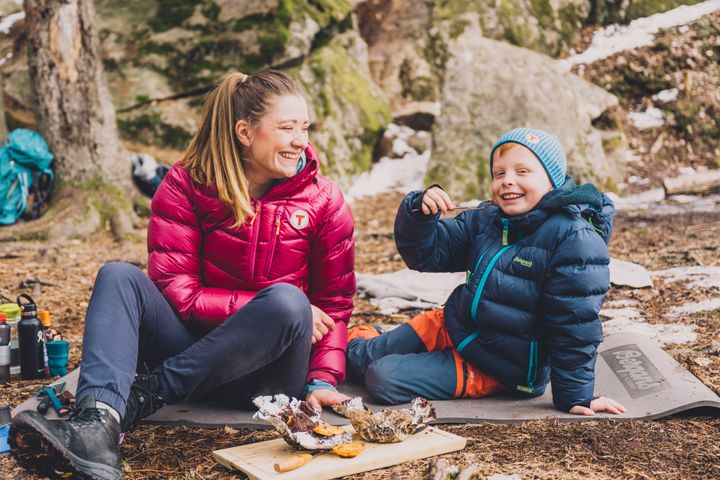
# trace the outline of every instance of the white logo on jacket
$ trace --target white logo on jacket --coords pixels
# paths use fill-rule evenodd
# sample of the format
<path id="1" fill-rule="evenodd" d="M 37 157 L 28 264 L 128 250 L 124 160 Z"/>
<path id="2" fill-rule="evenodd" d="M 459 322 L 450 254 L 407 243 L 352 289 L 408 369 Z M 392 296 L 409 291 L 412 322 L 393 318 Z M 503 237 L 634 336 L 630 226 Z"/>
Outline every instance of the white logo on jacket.
<path id="1" fill-rule="evenodd" d="M 309 214 L 304 210 L 297 210 L 292 213 L 290 218 L 290 222 L 293 227 L 297 229 L 303 229 L 307 227 L 309 223 Z"/>

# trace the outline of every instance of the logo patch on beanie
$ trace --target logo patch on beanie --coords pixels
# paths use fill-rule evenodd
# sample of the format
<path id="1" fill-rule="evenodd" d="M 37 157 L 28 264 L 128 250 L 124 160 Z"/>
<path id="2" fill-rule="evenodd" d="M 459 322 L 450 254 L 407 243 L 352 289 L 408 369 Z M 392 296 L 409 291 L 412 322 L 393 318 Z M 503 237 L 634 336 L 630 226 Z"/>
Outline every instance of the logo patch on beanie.
<path id="1" fill-rule="evenodd" d="M 526 140 L 530 143 L 532 144 L 536 144 L 539 142 L 539 138 L 535 135 L 533 134 L 529 134 L 526 136 Z"/>
<path id="2" fill-rule="evenodd" d="M 302 210 L 296 210 L 291 214 L 290 221 L 291 225 L 295 228 L 300 230 L 306 228 L 309 223 L 309 215 L 306 211 Z"/>

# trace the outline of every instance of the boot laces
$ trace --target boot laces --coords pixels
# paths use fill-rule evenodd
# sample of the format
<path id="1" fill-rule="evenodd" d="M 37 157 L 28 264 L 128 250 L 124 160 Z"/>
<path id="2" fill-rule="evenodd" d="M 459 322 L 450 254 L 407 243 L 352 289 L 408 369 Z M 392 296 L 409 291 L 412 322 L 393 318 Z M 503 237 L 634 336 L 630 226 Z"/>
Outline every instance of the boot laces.
<path id="1" fill-rule="evenodd" d="M 71 422 L 80 426 L 88 426 L 103 421 L 102 416 L 101 409 L 97 408 L 79 407 L 74 405 L 70 407 L 71 409 L 71 413 L 69 419 Z"/>

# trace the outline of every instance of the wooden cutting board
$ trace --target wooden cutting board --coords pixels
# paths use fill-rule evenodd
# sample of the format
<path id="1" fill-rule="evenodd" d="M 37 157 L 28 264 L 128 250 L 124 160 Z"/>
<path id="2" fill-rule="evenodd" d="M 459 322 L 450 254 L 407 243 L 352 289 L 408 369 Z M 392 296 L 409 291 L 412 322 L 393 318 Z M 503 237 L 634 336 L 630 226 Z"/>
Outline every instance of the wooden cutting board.
<path id="1" fill-rule="evenodd" d="M 399 443 L 383 444 L 365 442 L 365 450 L 355 458 L 341 458 L 331 452 L 318 455 L 307 464 L 295 470 L 283 473 L 274 472 L 274 464 L 285 460 L 299 453 L 288 445 L 283 439 L 279 439 L 213 451 L 213 456 L 217 462 L 228 468 L 242 471 L 252 480 L 280 479 L 285 480 L 308 479 L 325 480 L 396 465 L 407 461 L 424 458 L 460 450 L 465 447 L 467 439 L 434 427 L 428 427 L 422 431 Z"/>

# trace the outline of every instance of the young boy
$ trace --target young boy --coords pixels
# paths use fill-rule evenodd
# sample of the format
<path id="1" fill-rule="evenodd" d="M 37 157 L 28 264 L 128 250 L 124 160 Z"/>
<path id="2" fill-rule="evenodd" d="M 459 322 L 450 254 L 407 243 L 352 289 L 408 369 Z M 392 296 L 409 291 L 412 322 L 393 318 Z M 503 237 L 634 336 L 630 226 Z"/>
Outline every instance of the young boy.
<path id="1" fill-rule="evenodd" d="M 367 325 L 350 329 L 347 356 L 349 378 L 363 379 L 376 400 L 390 404 L 405 403 L 417 395 L 432 399 L 479 398 L 505 388 L 530 396 L 541 396 L 550 380 L 555 407 L 565 412 L 588 415 L 603 411 L 619 414 L 626 410 L 618 403 L 605 397 L 593 398 L 597 347 L 602 340 L 602 328 L 598 314 L 609 286 L 609 256 L 607 245 L 612 229 L 613 204 L 590 183 L 578 187 L 566 173 L 567 161 L 557 137 L 540 130 L 521 128 L 504 133 L 491 150 L 492 200 L 453 218 L 439 219 L 440 214 L 455 209 L 449 195 L 437 186 L 407 194 L 399 208 L 395 223 L 395 244 L 409 268 L 420 271 L 467 271 L 467 280 L 453 291 L 442 310 L 427 312 L 382 336 Z"/>

